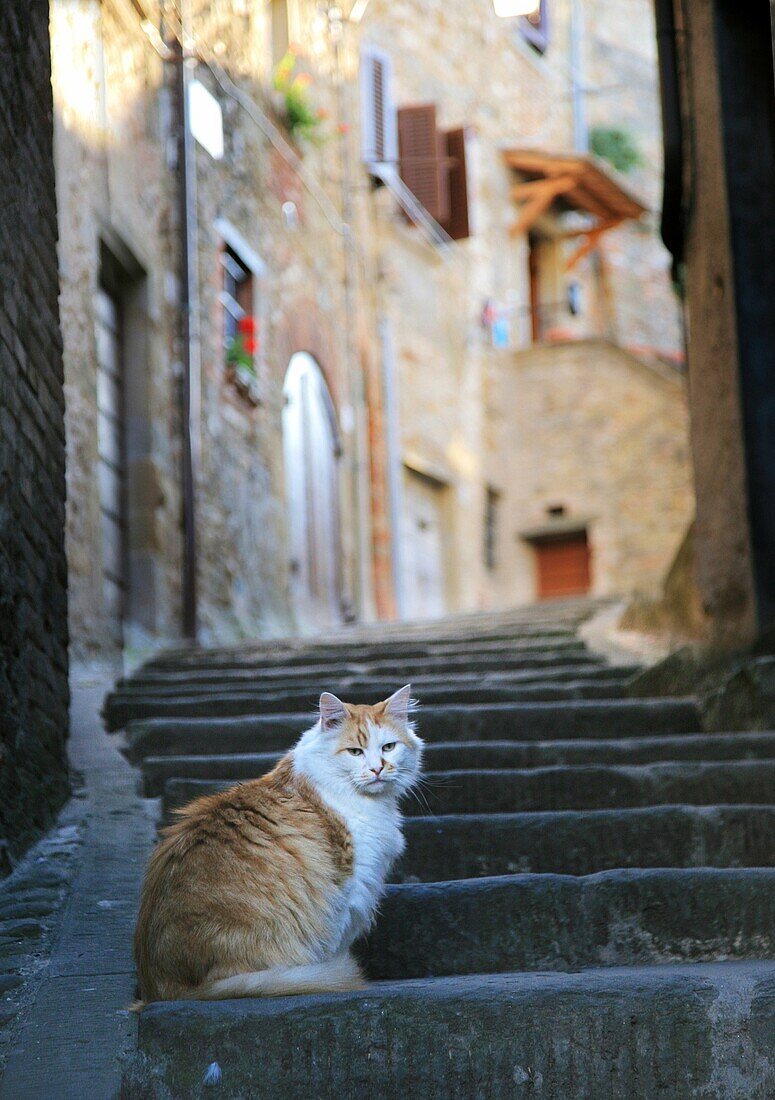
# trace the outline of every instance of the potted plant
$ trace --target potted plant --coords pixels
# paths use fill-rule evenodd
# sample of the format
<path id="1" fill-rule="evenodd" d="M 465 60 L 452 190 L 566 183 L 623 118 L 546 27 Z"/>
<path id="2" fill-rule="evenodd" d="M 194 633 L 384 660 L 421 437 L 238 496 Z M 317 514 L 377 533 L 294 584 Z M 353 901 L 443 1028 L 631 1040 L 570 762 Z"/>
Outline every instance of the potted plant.
<path id="1" fill-rule="evenodd" d="M 234 384 L 238 391 L 254 405 L 258 405 L 260 400 L 259 395 L 258 377 L 255 364 L 255 356 L 258 349 L 255 320 L 251 315 L 245 315 L 239 320 L 236 333 L 227 341 L 226 350 L 227 379 Z"/>
<path id="2" fill-rule="evenodd" d="M 325 110 L 315 107 L 311 91 L 313 80 L 309 73 L 298 68 L 298 56 L 290 48 L 274 69 L 273 84 L 277 99 L 278 112 L 285 126 L 292 138 L 302 138 L 313 142 L 321 140 L 321 126 L 327 116 Z"/>

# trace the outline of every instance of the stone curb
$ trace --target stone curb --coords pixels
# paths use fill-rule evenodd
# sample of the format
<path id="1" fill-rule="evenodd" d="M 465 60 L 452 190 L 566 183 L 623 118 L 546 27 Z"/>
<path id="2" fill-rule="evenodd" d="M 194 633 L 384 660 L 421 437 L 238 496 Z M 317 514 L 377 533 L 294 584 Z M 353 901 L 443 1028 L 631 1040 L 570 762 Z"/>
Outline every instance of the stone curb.
<path id="1" fill-rule="evenodd" d="M 51 831 L 28 851 L 9 877 L 0 882 L 0 1075 L 14 1038 L 15 1024 L 22 1016 L 48 964 L 71 888 L 79 867 L 82 853 L 84 808 L 83 800 L 77 796 L 64 807 Z"/>
<path id="2" fill-rule="evenodd" d="M 227 1002 L 182 1002 L 152 1005 L 141 1014 L 139 1025 L 140 1055 L 124 1066 L 123 1100 L 205 1100 L 214 1093 L 202 1081 L 207 1068 L 217 1062 L 223 1094 L 233 1100 L 354 1100 L 359 1097 L 483 1100 L 594 1100 L 625 1096 L 632 1100 L 722 1098 L 765 1100 L 775 1094 L 775 966 L 771 961 L 588 971 L 580 974 L 508 974 L 380 983 L 364 993 Z"/>

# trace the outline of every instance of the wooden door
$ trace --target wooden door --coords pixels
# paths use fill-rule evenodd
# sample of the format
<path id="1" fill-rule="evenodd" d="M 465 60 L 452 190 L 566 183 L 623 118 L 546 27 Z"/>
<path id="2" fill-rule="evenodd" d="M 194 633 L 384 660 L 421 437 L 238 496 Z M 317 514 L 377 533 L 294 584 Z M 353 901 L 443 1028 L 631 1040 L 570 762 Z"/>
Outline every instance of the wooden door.
<path id="1" fill-rule="evenodd" d="M 98 433 L 98 477 L 102 540 L 102 586 L 104 610 L 112 625 L 113 636 L 117 645 L 123 645 L 123 626 L 127 601 L 127 536 L 124 402 L 124 379 L 119 304 L 101 288 L 97 292 L 95 305 L 98 366 L 97 381 Z"/>
<path id="2" fill-rule="evenodd" d="M 406 470 L 402 518 L 402 539 L 401 558 L 403 578 L 403 615 L 412 619 L 424 619 L 442 616 L 446 608 L 445 593 L 446 583 L 443 512 L 445 485 L 411 470 Z"/>
<path id="3" fill-rule="evenodd" d="M 543 599 L 585 594 L 590 590 L 591 580 L 590 553 L 586 531 L 580 531 L 535 544 L 537 567 L 538 598 Z"/>
<path id="4" fill-rule="evenodd" d="M 333 405 L 322 373 L 312 357 L 305 353 L 298 353 L 291 358 L 284 385 L 283 438 L 290 561 L 290 581 L 291 597 L 300 627 L 328 625 L 341 621 L 341 605 L 339 575 L 338 450 Z"/>

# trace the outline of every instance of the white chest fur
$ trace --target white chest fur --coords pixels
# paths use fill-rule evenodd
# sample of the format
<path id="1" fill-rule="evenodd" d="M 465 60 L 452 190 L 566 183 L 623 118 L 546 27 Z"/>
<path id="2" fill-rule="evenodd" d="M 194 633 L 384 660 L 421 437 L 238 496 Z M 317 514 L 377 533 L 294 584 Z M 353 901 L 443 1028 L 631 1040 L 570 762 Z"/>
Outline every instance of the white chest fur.
<path id="1" fill-rule="evenodd" d="M 353 875 L 344 888 L 342 919 L 338 945 L 339 949 L 347 947 L 370 927 L 391 866 L 402 852 L 405 844 L 401 829 L 401 816 L 394 802 L 375 799 L 357 795 L 350 799 L 327 799 L 332 808 L 343 818 L 352 836 L 354 851 Z"/>
<path id="2" fill-rule="evenodd" d="M 343 819 L 351 835 L 354 852 L 353 874 L 346 882 L 337 900 L 328 942 L 318 947 L 325 955 L 347 948 L 370 927 L 391 866 L 402 852 L 405 844 L 401 829 L 402 818 L 395 799 L 391 795 L 373 796 L 361 793 L 332 773 L 327 756 L 319 752 L 316 729 L 305 733 L 293 752 L 295 769 L 311 781 L 317 793 L 329 807 Z"/>

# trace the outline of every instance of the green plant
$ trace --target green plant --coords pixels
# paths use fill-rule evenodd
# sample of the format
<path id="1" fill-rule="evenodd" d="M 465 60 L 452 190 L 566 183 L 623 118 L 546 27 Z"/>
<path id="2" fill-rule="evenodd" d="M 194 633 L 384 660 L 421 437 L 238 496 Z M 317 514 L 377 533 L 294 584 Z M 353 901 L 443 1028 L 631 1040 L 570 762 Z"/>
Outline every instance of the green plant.
<path id="1" fill-rule="evenodd" d="M 313 78 L 306 72 L 297 70 L 297 56 L 289 50 L 277 65 L 274 71 L 273 84 L 276 91 L 282 95 L 285 125 L 292 135 L 299 136 L 311 141 L 320 139 L 320 127 L 326 116 L 326 112 L 319 108 L 315 108 L 310 91 Z"/>
<path id="2" fill-rule="evenodd" d="M 597 126 L 590 131 L 589 140 L 590 150 L 597 156 L 608 161 L 618 172 L 627 173 L 643 163 L 641 155 L 629 132 L 621 128 Z"/>

